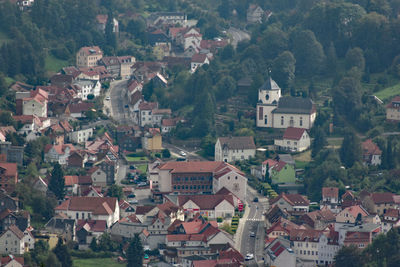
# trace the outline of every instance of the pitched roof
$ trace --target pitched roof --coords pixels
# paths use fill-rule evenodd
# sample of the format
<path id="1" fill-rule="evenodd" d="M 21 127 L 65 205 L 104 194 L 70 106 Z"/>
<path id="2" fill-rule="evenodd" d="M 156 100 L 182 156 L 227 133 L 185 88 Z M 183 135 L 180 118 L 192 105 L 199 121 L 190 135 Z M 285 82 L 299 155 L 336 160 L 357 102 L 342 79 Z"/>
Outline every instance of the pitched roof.
<path id="1" fill-rule="evenodd" d="M 160 165 L 159 169 L 164 170 L 170 170 L 171 173 L 185 173 L 189 172 L 212 173 L 216 171 L 217 169 L 225 164 L 224 162 L 206 161 L 191 161 L 181 162 L 171 161 Z"/>
<path id="2" fill-rule="evenodd" d="M 287 96 L 279 98 L 278 107 L 272 111 L 273 113 L 284 114 L 311 114 L 316 112 L 316 108 L 315 105 L 311 99 L 307 98 L 294 97 L 288 96 Z"/>
<path id="3" fill-rule="evenodd" d="M 78 53 L 81 53 L 82 52 L 86 54 L 87 55 L 102 55 L 103 53 L 101 49 L 97 46 L 91 46 L 89 47 L 84 47 L 80 48 L 80 49 Z"/>
<path id="4" fill-rule="evenodd" d="M 192 57 L 192 58 L 191 62 L 200 63 L 204 63 L 206 61 L 207 57 L 207 55 L 205 54 L 194 54 Z"/>
<path id="5" fill-rule="evenodd" d="M 189 201 L 191 201 L 195 203 L 202 210 L 211 210 L 215 208 L 218 205 L 225 200 L 229 203 L 234 207 L 233 195 L 179 195 L 178 198 L 178 202 L 180 206 L 182 206 Z"/>
<path id="6" fill-rule="evenodd" d="M 76 211 L 91 211 L 95 215 L 111 215 L 115 211 L 117 202 L 117 198 L 113 197 L 102 197 L 104 198 L 96 197 L 76 197 L 74 196 L 69 199 L 65 200 L 62 204 L 56 207 L 55 210 L 64 210 L 69 211 L 67 210 Z"/>
<path id="7" fill-rule="evenodd" d="M 75 147 L 71 144 L 47 144 L 45 147 L 44 152 L 47 153 L 48 153 L 53 147 L 57 154 L 61 155 L 65 154 L 66 149 L 69 148 L 70 150 L 70 152 L 75 151 Z"/>
<path id="8" fill-rule="evenodd" d="M 282 198 L 286 200 L 287 202 L 293 206 L 298 205 L 306 205 L 308 206 L 310 202 L 309 201 L 306 197 L 299 194 L 290 194 L 282 193 L 270 201 L 271 206 L 272 205 L 279 201 Z"/>
<path id="9" fill-rule="evenodd" d="M 11 225 L 10 227 L 9 225 L 8 231 L 11 231 L 19 240 L 23 239 L 24 235 L 24 233 L 15 225 Z M 2 234 L 4 235 L 7 231 Z"/>
<path id="10" fill-rule="evenodd" d="M 162 119 L 162 126 L 165 127 L 171 127 L 176 126 L 176 120 L 174 119 Z"/>
<path id="11" fill-rule="evenodd" d="M 334 198 L 338 199 L 339 189 L 336 187 L 323 187 L 322 190 L 322 195 L 323 199 L 325 197 Z"/>
<path id="12" fill-rule="evenodd" d="M 400 217 L 399 211 L 400 210 L 391 208 L 387 210 L 386 211 L 384 214 L 385 218 L 387 215 L 387 217 L 391 217 L 398 218 Z M 0 218 L 1 220 L 1 216 Z"/>
<path id="13" fill-rule="evenodd" d="M 142 110 L 152 110 L 157 108 L 158 107 L 158 103 L 154 102 L 143 102 L 139 104 L 139 109 Z"/>
<path id="14" fill-rule="evenodd" d="M 371 140 L 373 139 L 367 139 L 367 140 L 363 142 L 361 146 L 362 146 L 364 156 L 365 155 L 381 155 L 382 153 L 382 152 L 378 146 Z"/>
<path id="15" fill-rule="evenodd" d="M 274 170 L 278 172 L 279 172 L 287 165 L 289 166 L 286 162 L 280 161 L 278 163 L 272 166 L 272 170 Z"/>
<path id="16" fill-rule="evenodd" d="M 76 184 L 78 184 L 78 176 L 64 176 L 65 184 L 65 186 L 72 186 Z"/>
<path id="17" fill-rule="evenodd" d="M 155 206 L 137 206 L 136 209 L 136 214 L 139 215 L 143 215 L 147 214 L 147 213 L 155 208 Z"/>
<path id="18" fill-rule="evenodd" d="M 280 90 L 280 88 L 277 84 L 273 79 L 269 77 L 259 89 L 260 90 Z"/>
<path id="19" fill-rule="evenodd" d="M 369 214 L 363 207 L 359 205 L 354 205 L 356 206 L 351 206 L 344 209 L 343 212 L 347 212 L 346 211 L 351 214 L 354 218 L 357 218 L 358 214 L 361 214 L 363 218 L 364 217 L 369 215 Z"/>
<path id="20" fill-rule="evenodd" d="M 218 140 L 220 141 L 222 149 L 225 145 L 228 149 L 256 149 L 255 143 L 254 142 L 254 138 L 251 136 L 239 136 L 237 137 L 219 137 Z"/>
<path id="21" fill-rule="evenodd" d="M 18 173 L 17 168 L 17 164 L 15 163 L 0 162 L 0 169 L 4 169 L 5 171 L 5 176 L 16 176 Z"/>
<path id="22" fill-rule="evenodd" d="M 394 103 L 399 104 L 400 104 L 400 96 L 395 96 L 390 102 L 390 103 L 386 105 L 386 108 L 398 108 L 394 106 Z"/>
<path id="23" fill-rule="evenodd" d="M 371 198 L 375 204 L 393 203 L 394 203 L 394 194 L 392 193 L 386 192 L 382 192 L 384 193 L 373 193 L 371 194 Z"/>
<path id="24" fill-rule="evenodd" d="M 107 222 L 104 220 L 78 220 L 77 222 L 77 226 L 76 231 L 78 231 L 82 229 L 83 227 L 86 231 L 91 232 L 103 232 L 106 230 L 107 226 Z"/>
<path id="25" fill-rule="evenodd" d="M 296 140 L 300 140 L 306 130 L 306 129 L 301 128 L 289 127 L 285 130 L 285 132 L 283 138 L 284 139 Z"/>
<path id="26" fill-rule="evenodd" d="M 323 232 L 319 230 L 307 229 L 293 229 L 290 233 L 290 240 L 293 241 L 303 241 L 314 242 L 318 242 L 320 237 L 323 233 Z"/>

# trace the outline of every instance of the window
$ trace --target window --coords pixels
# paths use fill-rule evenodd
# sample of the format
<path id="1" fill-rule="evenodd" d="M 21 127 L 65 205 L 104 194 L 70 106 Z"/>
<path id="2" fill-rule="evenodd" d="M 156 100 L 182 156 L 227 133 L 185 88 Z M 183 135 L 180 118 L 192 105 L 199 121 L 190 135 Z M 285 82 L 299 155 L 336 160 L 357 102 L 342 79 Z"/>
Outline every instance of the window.
<path id="1" fill-rule="evenodd" d="M 300 126 L 303 126 L 303 119 L 304 118 L 300 117 L 300 124 L 299 122 Z"/>
<path id="2" fill-rule="evenodd" d="M 290 117 L 290 126 L 294 126 L 294 122 L 293 117 Z"/>
<path id="3" fill-rule="evenodd" d="M 268 118 L 266 114 L 264 118 L 264 123 L 267 124 L 268 122 Z"/>
<path id="4" fill-rule="evenodd" d="M 281 116 L 281 125 L 284 125 L 284 116 Z"/>

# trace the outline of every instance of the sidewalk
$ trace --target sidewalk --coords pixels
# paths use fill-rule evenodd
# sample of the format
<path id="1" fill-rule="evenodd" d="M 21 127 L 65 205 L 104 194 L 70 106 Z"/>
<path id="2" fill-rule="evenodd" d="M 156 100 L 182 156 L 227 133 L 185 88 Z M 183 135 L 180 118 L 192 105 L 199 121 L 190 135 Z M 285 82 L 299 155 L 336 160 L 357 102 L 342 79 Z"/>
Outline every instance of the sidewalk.
<path id="1" fill-rule="evenodd" d="M 241 241 L 245 224 L 249 215 L 250 209 L 250 208 L 247 202 L 246 203 L 246 208 L 242 218 L 239 220 L 239 224 L 236 232 L 234 238 L 235 247 L 239 252 L 241 249 Z"/>

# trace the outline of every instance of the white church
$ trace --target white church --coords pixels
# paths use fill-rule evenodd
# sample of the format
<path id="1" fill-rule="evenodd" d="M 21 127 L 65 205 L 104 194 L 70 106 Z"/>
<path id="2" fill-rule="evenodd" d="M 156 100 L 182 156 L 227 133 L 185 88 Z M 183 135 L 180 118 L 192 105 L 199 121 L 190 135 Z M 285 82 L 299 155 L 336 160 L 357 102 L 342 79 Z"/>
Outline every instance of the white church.
<path id="1" fill-rule="evenodd" d="M 268 78 L 266 82 L 259 88 L 258 96 L 256 126 L 258 127 L 279 128 L 297 127 L 295 128 L 311 129 L 316 117 L 316 106 L 310 98 L 295 97 L 287 96 L 282 97 L 280 88 L 275 81 L 270 78 Z"/>

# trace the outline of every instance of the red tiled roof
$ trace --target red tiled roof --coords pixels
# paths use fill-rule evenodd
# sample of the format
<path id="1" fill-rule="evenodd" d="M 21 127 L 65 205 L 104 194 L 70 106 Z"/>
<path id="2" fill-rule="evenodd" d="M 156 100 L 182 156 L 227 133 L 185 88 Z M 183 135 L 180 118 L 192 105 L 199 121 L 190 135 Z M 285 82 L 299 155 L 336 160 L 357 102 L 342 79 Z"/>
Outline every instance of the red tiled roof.
<path id="1" fill-rule="evenodd" d="M 156 207 L 154 206 L 137 206 L 136 209 L 136 214 L 139 215 L 144 215 Z"/>
<path id="2" fill-rule="evenodd" d="M 99 232 L 103 233 L 106 230 L 107 224 L 105 220 L 78 220 L 77 223 L 77 231 L 81 230 L 83 227 L 86 231 L 91 232 Z"/>
<path id="3" fill-rule="evenodd" d="M 371 198 L 375 204 L 393 203 L 394 203 L 394 195 L 393 193 L 385 192 L 383 193 L 373 193 L 371 194 Z"/>
<path id="4" fill-rule="evenodd" d="M 400 96 L 396 96 L 389 102 L 391 103 L 387 104 L 386 108 L 394 108 L 393 102 L 397 102 L 400 103 Z"/>
<path id="5" fill-rule="evenodd" d="M 18 174 L 17 169 L 17 165 L 16 163 L 12 163 L 0 162 L 0 169 L 4 169 L 5 171 L 4 175 L 5 174 L 7 176 L 17 176 Z"/>
<path id="6" fill-rule="evenodd" d="M 176 120 L 174 119 L 163 119 L 162 122 L 162 126 L 165 127 L 172 127 L 176 126 Z"/>
<path id="7" fill-rule="evenodd" d="M 314 242 L 318 242 L 320 237 L 323 233 L 323 231 L 310 229 L 293 229 L 290 233 L 290 240 L 293 241 L 303 241 Z"/>
<path id="8" fill-rule="evenodd" d="M 0 260 L 1 266 L 6 266 L 6 265 L 14 260 L 16 261 L 23 266 L 24 266 L 24 257 L 17 257 L 12 255 L 8 255 L 8 256 L 1 257 Z"/>
<path id="9" fill-rule="evenodd" d="M 152 110 L 157 108 L 158 107 L 158 103 L 154 102 L 143 102 L 139 104 L 139 109 L 142 110 Z"/>
<path id="10" fill-rule="evenodd" d="M 363 154 L 366 155 L 381 155 L 382 153 L 382 152 L 378 146 L 370 139 L 368 139 L 362 143 Z"/>
<path id="11" fill-rule="evenodd" d="M 291 194 L 281 193 L 280 195 L 270 201 L 271 205 L 277 202 L 282 198 L 284 199 L 290 204 L 294 206 L 297 205 L 306 205 L 308 206 L 310 202 L 309 201 L 306 197 L 299 194 Z"/>
<path id="12" fill-rule="evenodd" d="M 338 197 L 339 189 L 336 187 L 323 187 L 322 190 L 322 196 L 325 197 L 335 198 L 338 199 Z"/>
<path id="13" fill-rule="evenodd" d="M 400 217 L 399 215 L 399 211 L 400 210 L 391 208 L 389 209 L 388 209 L 384 215 L 384 216 L 398 218 Z M 1 220 L 1 216 L 0 218 Z"/>
<path id="14" fill-rule="evenodd" d="M 345 208 L 343 211 L 346 211 L 350 213 L 354 218 L 358 218 L 357 217 L 359 213 L 364 217 L 369 215 L 367 211 L 359 205 L 355 205 L 357 206 L 353 206 Z"/>
<path id="15" fill-rule="evenodd" d="M 87 55 L 102 55 L 103 53 L 99 47 L 97 46 L 93 46 L 89 47 L 82 47 L 79 51 L 78 53 L 84 52 Z M 91 52 L 94 51 L 93 53 Z"/>
<path id="16" fill-rule="evenodd" d="M 278 172 L 279 172 L 287 165 L 288 165 L 286 162 L 280 161 L 278 163 L 273 166 L 272 165 L 272 169 Z"/>
<path id="17" fill-rule="evenodd" d="M 105 24 L 107 23 L 108 15 L 106 14 L 100 14 L 96 16 L 96 18 L 97 22 L 101 24 Z"/>
<path id="18" fill-rule="evenodd" d="M 233 195 L 179 195 L 178 198 L 179 205 L 182 206 L 189 201 L 191 201 L 195 203 L 202 210 L 211 210 L 215 209 L 215 207 L 225 200 L 229 203 L 234 207 Z"/>
<path id="19" fill-rule="evenodd" d="M 158 167 L 162 170 L 171 170 L 171 173 L 199 173 L 197 172 L 204 173 L 212 173 L 216 171 L 221 165 L 224 165 L 224 162 L 204 161 L 197 161 L 177 162 L 172 161 L 162 164 Z"/>
<path id="20" fill-rule="evenodd" d="M 268 159 L 266 160 L 261 164 L 263 165 L 267 165 L 268 163 L 269 167 L 270 168 L 277 164 L 279 162 L 272 159 Z"/>
<path id="21" fill-rule="evenodd" d="M 24 233 L 15 225 L 11 225 L 10 227 L 9 225 L 8 231 L 11 231 L 19 240 L 23 239 L 24 235 Z M 7 231 L 6 231 L 2 234 L 4 235 Z"/>
<path id="22" fill-rule="evenodd" d="M 205 54 L 194 54 L 192 57 L 192 58 L 191 62 L 200 63 L 204 63 L 207 58 L 207 55 Z"/>
<path id="23" fill-rule="evenodd" d="M 302 128 L 288 127 L 285 131 L 283 138 L 284 139 L 296 140 L 300 140 L 302 136 L 306 130 Z"/>
<path id="24" fill-rule="evenodd" d="M 111 197 L 106 197 L 102 198 L 98 197 L 72 197 L 69 199 L 65 200 L 62 204 L 55 208 L 55 210 L 59 210 L 86 211 L 91 211 L 95 215 L 111 215 L 115 211 L 117 202 L 117 198 Z"/>
<path id="25" fill-rule="evenodd" d="M 65 186 L 72 186 L 76 184 L 78 184 L 78 176 L 64 176 L 65 184 Z"/>
<path id="26" fill-rule="evenodd" d="M 67 147 L 70 149 L 70 152 L 75 151 L 75 147 L 71 144 L 54 144 L 56 145 L 51 144 L 47 144 L 45 147 L 44 152 L 47 153 L 53 148 L 54 148 L 56 152 L 60 155 L 66 154 L 65 153 L 65 151 Z"/>

